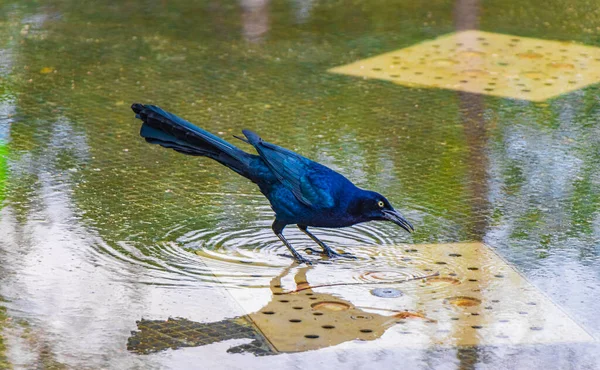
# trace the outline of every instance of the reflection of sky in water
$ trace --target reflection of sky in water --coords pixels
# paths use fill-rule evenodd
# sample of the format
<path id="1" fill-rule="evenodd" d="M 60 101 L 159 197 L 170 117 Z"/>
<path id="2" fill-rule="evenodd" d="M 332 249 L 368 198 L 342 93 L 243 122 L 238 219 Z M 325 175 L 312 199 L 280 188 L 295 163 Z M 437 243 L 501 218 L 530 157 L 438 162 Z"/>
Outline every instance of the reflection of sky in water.
<path id="1" fill-rule="evenodd" d="M 4 98 L 0 97 L 0 143 L 8 142 L 10 135 L 10 127 L 12 119 L 10 117 L 14 114 L 15 110 L 14 103 L 10 100 L 8 98 Z"/>
<path id="2" fill-rule="evenodd" d="M 14 100 L 7 91 L 2 91 L 0 94 L 0 144 L 8 141 L 9 137 L 11 119 L 10 117 L 15 114 Z M 12 47 L 3 48 L 4 45 L 0 44 L 0 78 L 6 78 L 13 64 Z"/>
<path id="3" fill-rule="evenodd" d="M 520 116 L 510 116 L 510 123 L 502 127 L 502 142 L 492 144 L 490 153 L 490 203 L 502 212 L 498 225 L 490 229 L 485 240 L 504 251 L 507 258 L 524 269 L 531 280 L 570 312 L 581 319 L 586 327 L 596 333 L 600 330 L 600 324 L 594 317 L 592 300 L 597 296 L 600 283 L 600 270 L 589 267 L 597 264 L 600 254 L 598 213 L 592 216 L 590 233 L 572 231 L 578 226 L 572 216 L 575 202 L 588 201 L 574 198 L 577 182 L 585 179 L 592 172 L 592 185 L 597 190 L 599 185 L 596 162 L 597 140 L 589 140 L 596 128 L 582 128 L 578 108 L 582 105 L 580 93 L 575 93 L 552 108 L 549 116 L 541 117 L 526 113 Z M 550 129 L 548 122 L 555 126 Z"/>
<path id="4" fill-rule="evenodd" d="M 17 222 L 10 206 L 0 211 L 0 227 L 4 232 L 1 251 L 5 262 L 6 274 L 0 287 L 0 294 L 11 299 L 6 305 L 34 325 L 43 324 L 41 331 L 34 329 L 32 335 L 52 348 L 57 360 L 80 368 L 93 363 L 106 363 L 92 357 L 94 353 L 111 354 L 113 362 L 126 367 L 146 366 L 144 360 L 129 356 L 122 349 L 129 333 L 128 326 L 140 318 L 163 318 L 171 315 L 188 317 L 198 321 L 219 319 L 221 315 L 236 315 L 235 304 L 221 292 L 203 288 L 197 285 L 180 286 L 176 289 L 169 289 L 169 273 L 143 279 L 147 268 L 153 265 L 136 264 L 135 260 L 119 259 L 119 252 L 113 249 L 92 231 L 80 224 L 80 217 L 74 213 L 74 206 L 71 196 L 73 190 L 68 180 L 73 172 L 56 170 L 54 159 L 63 151 L 71 152 L 80 160 L 84 160 L 90 155 L 85 136 L 78 135 L 69 121 L 62 120 L 54 124 L 49 147 L 45 162 L 23 163 L 33 159 L 29 156 L 22 157 L 20 162 L 10 165 L 16 175 L 25 171 L 36 174 L 39 179 L 39 189 L 32 200 L 38 205 L 23 225 Z M 27 349 L 27 343 L 20 343 L 20 338 L 8 336 L 8 342 L 16 357 L 15 365 L 34 368 L 37 360 L 18 351 Z M 202 309 L 212 299 L 212 305 L 224 305 L 217 313 Z M 77 353 L 80 357 L 72 358 L 71 353 Z"/>

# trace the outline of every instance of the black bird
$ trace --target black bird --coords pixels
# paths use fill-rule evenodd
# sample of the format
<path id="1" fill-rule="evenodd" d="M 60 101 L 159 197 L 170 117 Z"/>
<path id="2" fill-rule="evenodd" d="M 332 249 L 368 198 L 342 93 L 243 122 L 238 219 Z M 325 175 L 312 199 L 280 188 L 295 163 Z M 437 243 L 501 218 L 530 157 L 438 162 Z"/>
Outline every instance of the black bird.
<path id="1" fill-rule="evenodd" d="M 262 140 L 257 134 L 249 130 L 242 131 L 246 138 L 235 137 L 253 146 L 259 155 L 247 153 L 224 140 L 156 106 L 134 103 L 132 109 L 143 122 L 140 134 L 147 142 L 169 148 L 188 155 L 205 156 L 213 159 L 255 183 L 269 201 L 276 215 L 272 228 L 277 237 L 282 241 L 299 263 L 310 263 L 291 246 L 282 233 L 284 228 L 288 225 L 294 224 L 320 246 L 328 257 L 343 256 L 335 252 L 309 231 L 307 227 L 341 228 L 368 221 L 391 221 L 409 232 L 415 231 L 413 226 L 380 194 L 358 188 L 345 177 L 327 167 L 286 149 Z"/>

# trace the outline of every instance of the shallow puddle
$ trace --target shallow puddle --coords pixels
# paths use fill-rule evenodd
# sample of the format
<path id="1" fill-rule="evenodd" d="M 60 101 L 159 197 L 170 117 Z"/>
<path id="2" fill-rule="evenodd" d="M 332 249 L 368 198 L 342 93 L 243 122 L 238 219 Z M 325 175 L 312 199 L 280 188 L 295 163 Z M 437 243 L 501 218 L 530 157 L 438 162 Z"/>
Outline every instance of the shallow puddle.
<path id="1" fill-rule="evenodd" d="M 594 33 L 600 20 L 585 2 L 575 1 L 566 12 L 563 2 L 520 2 L 516 13 L 513 3 L 434 2 L 424 8 L 412 2 L 336 2 L 290 1 L 189 2 L 107 2 L 45 1 L 6 1 L 0 4 L 0 302 L 1 368 L 9 363 L 15 368 L 67 368 L 172 369 L 205 368 L 270 368 L 393 367 L 400 362 L 408 368 L 531 368 L 595 368 L 600 361 L 598 314 L 600 215 L 598 88 L 592 82 L 598 59 L 585 48 L 598 46 Z M 311 268 L 295 266 L 271 230 L 272 210 L 255 186 L 208 159 L 186 156 L 146 144 L 139 136 L 139 124 L 128 107 L 135 101 L 159 105 L 250 151 L 250 147 L 231 136 L 246 128 L 343 173 L 358 185 L 384 194 L 417 228 L 410 236 L 392 224 L 366 224 L 339 230 L 314 229 L 314 233 L 336 251 L 353 253 L 358 259 L 328 260 L 306 251 L 315 244 L 293 226 L 284 233 L 299 252 L 316 262 Z M 387 64 L 369 72 L 395 81 L 410 69 L 395 51 L 426 43 L 432 48 L 409 56 L 419 66 L 406 85 L 327 72 L 333 68 L 391 53 Z M 435 38 L 469 29 L 484 30 L 458 45 L 434 44 Z M 419 82 L 433 71 L 449 72 L 426 88 Z M 499 89 L 519 91 L 517 99 L 492 96 Z M 515 50 L 506 60 L 493 41 Z M 534 40 L 563 40 L 548 49 Z M 445 87 L 447 77 L 458 86 Z"/>

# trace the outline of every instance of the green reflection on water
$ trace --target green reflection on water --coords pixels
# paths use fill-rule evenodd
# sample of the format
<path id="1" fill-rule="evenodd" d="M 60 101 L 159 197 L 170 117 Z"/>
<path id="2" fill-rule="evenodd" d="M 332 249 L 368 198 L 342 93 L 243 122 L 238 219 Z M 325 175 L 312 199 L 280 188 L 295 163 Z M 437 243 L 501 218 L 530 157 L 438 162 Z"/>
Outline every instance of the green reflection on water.
<path id="1" fill-rule="evenodd" d="M 26 15 L 44 15 L 47 20 L 15 35 L 21 44 L 11 79 L 16 91 L 18 119 L 11 128 L 10 159 L 17 161 L 30 154 L 35 162 L 52 157 L 52 170 L 69 174 L 55 179 L 74 185 L 73 198 L 81 217 L 109 242 L 130 241 L 141 248 L 161 240 L 172 240 L 190 230 L 217 228 L 223 221 L 241 228 L 256 217 L 255 205 L 267 205 L 264 200 L 234 194 L 258 194 L 254 186 L 208 160 L 187 157 L 145 144 L 137 134 L 139 123 L 133 118 L 128 106 L 134 101 L 158 104 L 212 131 L 228 136 L 248 127 L 270 140 L 339 169 L 361 186 L 381 191 L 403 210 L 416 210 L 417 231 L 411 242 L 482 239 L 488 229 L 516 219 L 508 244 L 524 241 L 547 247 L 549 235 L 556 226 L 556 214 L 535 208 L 551 194 L 531 195 L 527 183 L 529 158 L 505 156 L 514 126 L 545 132 L 552 144 L 558 144 L 561 129 L 582 140 L 585 136 L 581 128 L 593 126 L 595 87 L 539 105 L 482 96 L 475 116 L 464 113 L 472 109 L 457 92 L 403 87 L 380 81 L 367 81 L 325 73 L 328 68 L 387 51 L 397 49 L 453 30 L 452 2 L 433 1 L 425 9 L 409 2 L 356 2 L 350 7 L 341 2 L 315 3 L 307 20 L 294 20 L 296 8 L 289 2 L 268 5 L 268 29 L 262 37 L 248 36 L 243 7 L 234 2 L 104 2 L 104 6 L 77 1 L 45 2 L 47 7 L 24 3 L 17 8 Z M 559 204 L 568 220 L 558 237 L 593 233 L 591 220 L 597 216 L 596 142 L 585 144 L 573 144 L 574 156 L 584 163 L 586 176 L 568 184 Z M 596 43 L 596 36 L 580 31 L 595 24 L 595 14 L 580 18 L 560 12 L 561 28 L 554 29 L 541 22 L 532 25 L 525 15 L 511 14 L 512 2 L 496 1 L 480 20 L 483 30 Z M 9 199 L 21 221 L 30 210 L 40 173 L 24 171 L 11 175 Z M 47 150 L 61 125 L 84 138 L 86 154 L 66 145 Z M 489 202 L 489 182 L 500 182 L 500 202 Z M 538 13 L 539 5 L 532 2 L 520 4 L 524 14 Z M 570 120 L 560 115 L 566 106 L 578 113 Z M 501 171 L 491 180 L 488 157 Z M 469 125 L 481 125 L 484 129 L 470 132 Z M 179 225 L 185 225 L 174 234 L 164 235 Z M 551 2 L 543 11 L 559 6 L 559 2 Z M 508 14 L 523 21 L 506 22 Z"/>
<path id="2" fill-rule="evenodd" d="M 2 335 L 0 335 L 0 365 L 0 369 L 10 369 L 11 367 L 6 357 L 6 346 L 3 339 Z M 0 305 L 0 333 L 1 334 L 4 327 L 9 317 L 6 315 L 6 309 Z M 0 295 L 0 304 L 3 300 Z"/>

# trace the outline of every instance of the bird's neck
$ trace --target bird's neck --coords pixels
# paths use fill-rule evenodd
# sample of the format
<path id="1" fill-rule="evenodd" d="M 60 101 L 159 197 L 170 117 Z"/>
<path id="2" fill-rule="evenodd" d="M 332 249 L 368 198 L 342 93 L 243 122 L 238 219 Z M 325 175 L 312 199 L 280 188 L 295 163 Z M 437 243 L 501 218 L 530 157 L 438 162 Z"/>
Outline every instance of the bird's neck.
<path id="1" fill-rule="evenodd" d="M 368 192 L 357 187 L 353 189 L 349 190 L 348 195 L 350 195 L 345 198 L 349 200 L 346 205 L 346 217 L 354 224 L 369 221 L 369 219 L 365 216 L 362 208 L 364 199 L 366 198 Z"/>

